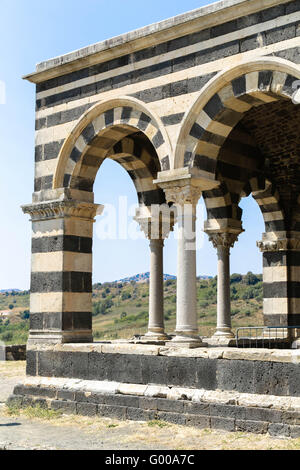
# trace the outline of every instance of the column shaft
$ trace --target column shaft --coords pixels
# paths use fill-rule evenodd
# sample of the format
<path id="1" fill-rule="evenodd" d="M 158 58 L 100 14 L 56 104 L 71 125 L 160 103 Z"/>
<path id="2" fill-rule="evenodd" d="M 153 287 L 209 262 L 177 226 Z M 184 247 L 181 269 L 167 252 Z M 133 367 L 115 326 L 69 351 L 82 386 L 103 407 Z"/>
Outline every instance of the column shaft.
<path id="1" fill-rule="evenodd" d="M 198 331 L 197 322 L 196 293 L 196 260 L 195 237 L 195 215 L 192 213 L 187 214 L 186 211 L 178 219 L 178 232 L 179 237 L 178 242 L 178 258 L 177 281 L 177 318 L 176 331 L 177 335 L 181 335 L 196 336 Z M 191 237 L 191 229 L 194 234 L 192 239 Z"/>
<path id="2" fill-rule="evenodd" d="M 150 242 L 150 274 L 149 297 L 149 323 L 147 336 L 159 335 L 164 336 L 164 313 L 163 280 L 163 254 L 164 240 L 160 239 L 152 239 Z"/>
<path id="3" fill-rule="evenodd" d="M 226 246 L 219 245 L 217 248 L 218 258 L 218 281 L 217 304 L 217 327 L 216 331 L 215 336 L 223 336 L 232 337 L 234 336 L 231 330 L 231 314 L 230 291 L 230 248 Z"/>

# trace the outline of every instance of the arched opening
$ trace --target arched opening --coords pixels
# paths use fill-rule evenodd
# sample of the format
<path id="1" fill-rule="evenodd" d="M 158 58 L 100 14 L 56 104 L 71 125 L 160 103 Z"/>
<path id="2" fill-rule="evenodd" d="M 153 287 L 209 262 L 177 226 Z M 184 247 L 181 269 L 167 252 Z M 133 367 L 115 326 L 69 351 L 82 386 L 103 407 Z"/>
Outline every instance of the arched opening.
<path id="1" fill-rule="evenodd" d="M 206 228 L 208 232 L 232 233 L 241 227 L 242 215 L 241 198 L 252 194 L 259 206 L 264 219 L 265 229 L 259 246 L 263 252 L 264 278 L 264 321 L 266 325 L 297 325 L 299 320 L 299 306 L 297 290 L 299 286 L 299 275 L 294 260 L 300 234 L 298 230 L 300 150 L 299 144 L 300 108 L 282 93 L 275 94 L 275 85 L 279 80 L 277 71 L 251 72 L 235 79 L 211 98 L 201 112 L 206 114 L 208 126 L 203 126 L 203 115 L 192 126 L 190 135 L 194 142 L 194 151 L 186 154 L 185 164 L 211 174 L 219 184 L 215 189 L 204 192 L 208 218 Z M 293 77 L 289 76 L 281 77 L 281 91 L 292 87 Z M 257 91 L 251 91 L 250 81 L 257 80 Z"/>
<path id="2" fill-rule="evenodd" d="M 159 190 L 153 190 L 153 181 L 159 168 L 155 157 L 155 150 L 152 145 L 142 133 L 138 132 L 121 140 L 109 150 L 108 155 L 101 163 L 95 179 L 92 183 L 95 200 L 104 205 L 104 211 L 100 218 L 96 219 L 93 240 L 93 335 L 95 341 L 121 339 L 130 339 L 135 335 L 144 335 L 147 331 L 149 308 L 149 282 L 140 283 L 135 281 L 135 274 L 149 273 L 149 241 L 145 240 L 138 223 L 133 220 L 136 208 L 156 202 L 164 202 L 163 193 Z M 120 281 L 132 277 L 132 281 Z M 93 149 L 88 158 L 94 153 Z"/>
<path id="3" fill-rule="evenodd" d="M 122 167 L 131 181 L 131 197 L 135 199 L 136 206 L 149 208 L 153 204 L 163 204 L 165 200 L 163 191 L 152 183 L 161 167 L 154 146 L 143 132 L 132 132 L 132 128 L 114 125 L 108 128 L 90 142 L 87 150 L 81 157 L 74 169 L 74 175 L 69 184 L 72 189 L 93 191 L 95 196 L 95 182 L 97 174 L 101 177 L 102 168 L 108 161 L 112 161 L 110 178 L 112 178 L 117 164 Z M 106 282 L 122 279 L 120 267 L 117 276 L 113 279 L 107 278 L 103 285 L 94 285 L 92 310 L 93 316 L 93 335 L 96 340 L 129 339 L 135 334 L 145 334 L 147 329 L 149 310 L 149 291 L 147 283 L 141 286 L 133 282 L 121 282 L 117 284 Z M 130 205 L 126 195 L 120 185 L 115 188 L 117 193 L 122 199 L 123 208 L 119 206 L 119 200 L 110 201 L 110 211 L 102 216 L 107 217 L 108 229 L 107 240 L 100 240 L 103 249 L 112 255 L 99 258 L 100 263 L 106 262 L 118 266 L 118 250 L 120 258 L 124 257 L 120 250 L 127 251 L 127 272 L 124 271 L 123 279 L 141 272 L 149 271 L 149 268 L 142 271 L 136 267 L 134 262 L 138 248 L 148 263 L 143 262 L 144 268 L 149 262 L 149 253 L 148 243 L 144 240 L 129 240 L 131 234 L 126 229 L 127 223 L 133 223 L 129 219 L 129 213 Z M 96 244 L 97 226 L 94 232 L 94 252 Z M 113 308 L 115 314 L 107 316 Z M 98 261 L 94 255 L 94 265 Z M 132 212 L 131 218 L 136 214 Z"/>

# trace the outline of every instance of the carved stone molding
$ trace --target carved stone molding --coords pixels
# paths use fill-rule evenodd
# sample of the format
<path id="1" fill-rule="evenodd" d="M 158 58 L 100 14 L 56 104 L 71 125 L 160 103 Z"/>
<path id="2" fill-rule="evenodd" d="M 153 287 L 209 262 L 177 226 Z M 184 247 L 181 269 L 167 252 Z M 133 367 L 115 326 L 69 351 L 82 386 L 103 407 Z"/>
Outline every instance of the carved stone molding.
<path id="1" fill-rule="evenodd" d="M 100 215 L 105 207 L 100 205 L 86 202 L 74 201 L 51 201 L 53 202 L 42 203 L 22 206 L 23 212 L 30 215 L 32 221 L 46 220 L 51 219 L 69 217 L 77 217 L 82 219 L 93 220 L 96 215 Z"/>
<path id="2" fill-rule="evenodd" d="M 213 244 L 215 248 L 221 247 L 228 248 L 232 248 L 237 240 L 239 235 L 239 233 L 224 232 L 217 232 L 213 233 L 208 233 L 209 239 Z"/>
<path id="3" fill-rule="evenodd" d="M 293 250 L 297 251 L 300 250 L 300 238 L 291 238 L 291 239 L 263 240 L 257 242 L 257 245 L 261 252 L 275 252 L 280 251 Z"/>

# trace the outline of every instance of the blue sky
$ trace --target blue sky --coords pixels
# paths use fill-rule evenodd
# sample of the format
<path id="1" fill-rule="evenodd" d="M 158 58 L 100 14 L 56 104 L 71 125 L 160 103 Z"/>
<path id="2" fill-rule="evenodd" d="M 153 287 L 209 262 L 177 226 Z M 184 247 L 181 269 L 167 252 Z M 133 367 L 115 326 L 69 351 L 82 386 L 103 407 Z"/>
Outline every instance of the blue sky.
<path id="1" fill-rule="evenodd" d="M 13 288 L 29 289 L 30 269 L 30 224 L 27 217 L 22 212 L 19 206 L 31 202 L 33 187 L 34 136 L 34 85 L 20 79 L 24 75 L 34 71 L 36 63 L 106 39 L 199 7 L 212 2 L 195 0 L 153 0 L 147 3 L 136 0 L 115 0 L 111 2 L 104 0 L 53 0 L 47 3 L 36 0 L 1 0 L 0 33 L 0 80 L 6 84 L 6 104 L 0 104 L 0 138 L 1 146 L 0 159 L 1 163 L 0 184 L 0 289 Z M 94 246 L 94 281 L 105 282 L 149 270 L 148 240 L 121 240 L 103 241 L 95 237 Z M 241 203 L 244 210 L 244 226 L 246 230 L 232 251 L 231 272 L 261 272 L 261 256 L 256 246 L 256 240 L 260 239 L 264 228 L 261 213 L 252 198 L 248 198 Z M 98 174 L 95 187 L 95 202 L 116 204 L 119 196 L 127 196 L 130 204 L 136 202 L 135 190 L 131 181 L 123 169 L 113 162 L 105 162 Z M 198 251 L 198 274 L 216 274 L 216 253 L 205 237 L 202 249 Z M 165 272 L 176 275 L 176 241 L 171 239 L 166 242 L 165 255 Z"/>

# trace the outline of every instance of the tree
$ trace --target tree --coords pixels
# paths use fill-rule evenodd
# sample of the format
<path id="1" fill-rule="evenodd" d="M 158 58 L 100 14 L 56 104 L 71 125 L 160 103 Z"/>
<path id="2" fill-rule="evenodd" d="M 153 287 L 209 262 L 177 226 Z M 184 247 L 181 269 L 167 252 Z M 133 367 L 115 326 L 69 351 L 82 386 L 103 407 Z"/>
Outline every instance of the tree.
<path id="1" fill-rule="evenodd" d="M 255 274 L 254 274 L 250 271 L 246 274 L 245 279 L 246 284 L 250 285 L 254 285 L 261 281 L 260 280 Z"/>
<path id="2" fill-rule="evenodd" d="M 235 273 L 233 273 L 230 278 L 230 282 L 231 284 L 235 283 L 238 283 L 242 281 L 242 275 Z"/>
<path id="3" fill-rule="evenodd" d="M 29 310 L 24 310 L 26 311 L 23 311 L 20 315 L 23 320 L 25 320 L 29 319 L 30 315 L 30 314 Z"/>

